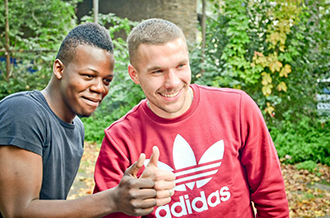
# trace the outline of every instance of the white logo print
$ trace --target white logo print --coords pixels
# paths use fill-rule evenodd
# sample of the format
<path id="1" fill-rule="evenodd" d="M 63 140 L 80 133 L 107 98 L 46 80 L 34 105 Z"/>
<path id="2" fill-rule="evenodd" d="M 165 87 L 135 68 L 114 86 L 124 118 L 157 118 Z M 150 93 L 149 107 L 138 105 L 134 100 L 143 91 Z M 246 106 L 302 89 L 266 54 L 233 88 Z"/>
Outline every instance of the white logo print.
<path id="1" fill-rule="evenodd" d="M 193 151 L 188 143 L 181 135 L 177 135 L 174 142 L 173 149 L 173 157 L 175 168 L 176 182 L 175 180 L 176 186 L 173 190 L 180 191 L 187 191 L 186 187 L 192 190 L 195 187 L 199 188 L 205 185 L 212 179 L 212 175 L 216 174 L 223 158 L 224 150 L 224 144 L 223 139 L 215 143 L 202 155 L 201 159 L 197 163 L 196 158 Z M 174 171 L 171 167 L 166 164 L 162 162 L 158 161 L 158 167 L 163 170 Z M 146 166 L 150 159 L 146 159 L 144 165 Z"/>

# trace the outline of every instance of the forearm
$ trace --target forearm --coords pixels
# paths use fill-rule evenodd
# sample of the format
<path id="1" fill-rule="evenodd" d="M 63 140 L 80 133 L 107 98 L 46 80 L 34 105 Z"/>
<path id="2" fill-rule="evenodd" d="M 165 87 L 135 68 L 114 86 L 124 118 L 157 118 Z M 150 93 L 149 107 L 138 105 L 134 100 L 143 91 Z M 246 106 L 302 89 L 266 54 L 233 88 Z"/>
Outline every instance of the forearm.
<path id="1" fill-rule="evenodd" d="M 251 198 L 257 210 L 257 218 L 275 217 L 280 218 L 285 218 L 289 217 L 288 202 L 286 196 L 284 184 L 282 179 L 282 175 L 275 169 L 271 170 L 274 174 L 273 179 L 268 181 L 268 186 L 261 185 L 257 191 L 251 194 Z"/>
<path id="2" fill-rule="evenodd" d="M 247 171 L 248 179 L 251 190 L 251 198 L 254 203 L 257 210 L 257 217 L 276 217 L 280 218 L 284 217 L 288 217 L 288 203 L 286 197 L 284 182 L 281 172 L 280 166 L 274 149 L 270 149 L 267 153 L 269 155 L 262 155 L 263 151 L 259 156 L 264 158 L 254 158 L 253 163 L 246 167 Z"/>
<path id="3" fill-rule="evenodd" d="M 102 217 L 110 213 L 116 212 L 117 208 L 115 206 L 113 196 L 113 190 L 107 190 L 99 193 L 72 200 L 34 200 L 29 203 L 24 207 L 16 207 L 13 212 L 7 211 L 2 212 L 4 217 L 12 217 L 51 218 L 63 218 L 67 217 L 74 218 L 76 217 L 79 218 L 90 217 L 88 218 L 97 217 Z"/>

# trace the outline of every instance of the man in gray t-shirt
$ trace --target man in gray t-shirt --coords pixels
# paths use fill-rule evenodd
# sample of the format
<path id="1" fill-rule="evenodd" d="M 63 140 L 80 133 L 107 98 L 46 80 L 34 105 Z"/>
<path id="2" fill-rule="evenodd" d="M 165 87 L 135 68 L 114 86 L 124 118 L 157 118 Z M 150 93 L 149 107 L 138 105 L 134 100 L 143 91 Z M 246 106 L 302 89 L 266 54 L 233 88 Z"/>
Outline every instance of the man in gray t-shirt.
<path id="1" fill-rule="evenodd" d="M 30 91 L 13 94 L 0 101 L 0 217 L 71 217 L 99 217 L 116 212 L 121 212 L 131 215 L 139 216 L 148 214 L 152 211 L 154 206 L 159 206 L 168 203 L 173 195 L 174 181 L 175 177 L 173 173 L 160 170 L 156 167 L 160 151 L 155 147 L 152 154 L 150 163 L 144 170 L 140 178 L 137 178 L 137 174 L 145 159 L 145 155 L 141 154 L 140 159 L 128 169 L 117 187 L 96 194 L 73 200 L 65 200 L 78 170 L 81 157 L 83 152 L 84 132 L 84 127 L 78 116 L 89 116 L 94 112 L 108 92 L 114 75 L 114 59 L 112 42 L 107 30 L 98 24 L 87 23 L 78 26 L 71 31 L 63 41 L 53 65 L 53 75 L 46 88 L 41 91 Z"/>
<path id="2" fill-rule="evenodd" d="M 11 95 L 4 99 L 0 104 L 0 117 L 1 122 L 0 129 L 0 145 L 10 145 L 30 151 L 41 156 L 43 164 L 43 172 L 42 185 L 39 197 L 42 199 L 65 199 L 70 189 L 78 169 L 83 152 L 84 134 L 84 128 L 81 120 L 77 117 L 74 118 L 72 123 L 67 123 L 62 120 L 52 111 L 43 95 L 40 91 L 34 91 L 30 92 L 22 92 Z"/>

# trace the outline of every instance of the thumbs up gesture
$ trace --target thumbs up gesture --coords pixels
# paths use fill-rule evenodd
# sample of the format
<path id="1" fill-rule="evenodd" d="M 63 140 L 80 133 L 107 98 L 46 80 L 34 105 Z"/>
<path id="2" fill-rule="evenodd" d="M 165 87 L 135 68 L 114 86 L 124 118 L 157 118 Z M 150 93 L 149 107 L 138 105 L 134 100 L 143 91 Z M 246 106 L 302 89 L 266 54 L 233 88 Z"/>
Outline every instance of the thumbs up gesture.
<path id="1" fill-rule="evenodd" d="M 154 145 L 152 154 L 149 162 L 145 168 L 140 178 L 151 178 L 154 182 L 154 188 L 157 192 L 156 201 L 157 199 L 157 206 L 165 205 L 171 201 L 171 196 L 173 196 L 174 192 L 173 188 L 175 187 L 175 176 L 173 172 L 161 170 L 158 167 L 158 162 L 160 154 L 159 150 L 157 146 L 155 146 Z"/>
<path id="2" fill-rule="evenodd" d="M 142 153 L 137 161 L 126 170 L 118 186 L 112 190 L 116 193 L 112 196 L 116 197 L 111 201 L 114 202 L 114 212 L 122 212 L 129 215 L 139 216 L 148 214 L 152 212 L 154 206 L 161 206 L 170 202 L 174 192 L 173 188 L 175 187 L 175 175 L 169 171 L 160 170 L 158 167 L 158 160 L 160 155 L 158 147 L 154 146 L 152 154 L 149 161 L 142 174 L 139 178 L 137 176 L 138 172 L 143 166 L 145 159 L 145 154 Z"/>

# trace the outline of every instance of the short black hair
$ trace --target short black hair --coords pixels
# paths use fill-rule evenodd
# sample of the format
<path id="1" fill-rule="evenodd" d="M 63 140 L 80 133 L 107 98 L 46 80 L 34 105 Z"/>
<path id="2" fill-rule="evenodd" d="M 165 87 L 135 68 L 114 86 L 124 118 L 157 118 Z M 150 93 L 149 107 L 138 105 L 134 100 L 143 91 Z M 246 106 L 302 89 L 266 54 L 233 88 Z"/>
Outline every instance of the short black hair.
<path id="1" fill-rule="evenodd" d="M 89 45 L 95 47 L 100 48 L 109 52 L 113 55 L 113 44 L 109 33 L 106 28 L 98 24 L 89 22 L 88 23 L 84 23 L 77 26 L 69 32 L 63 41 L 57 54 L 56 59 L 60 60 L 64 63 L 69 63 L 72 59 L 75 54 L 75 48 L 79 45 Z"/>

